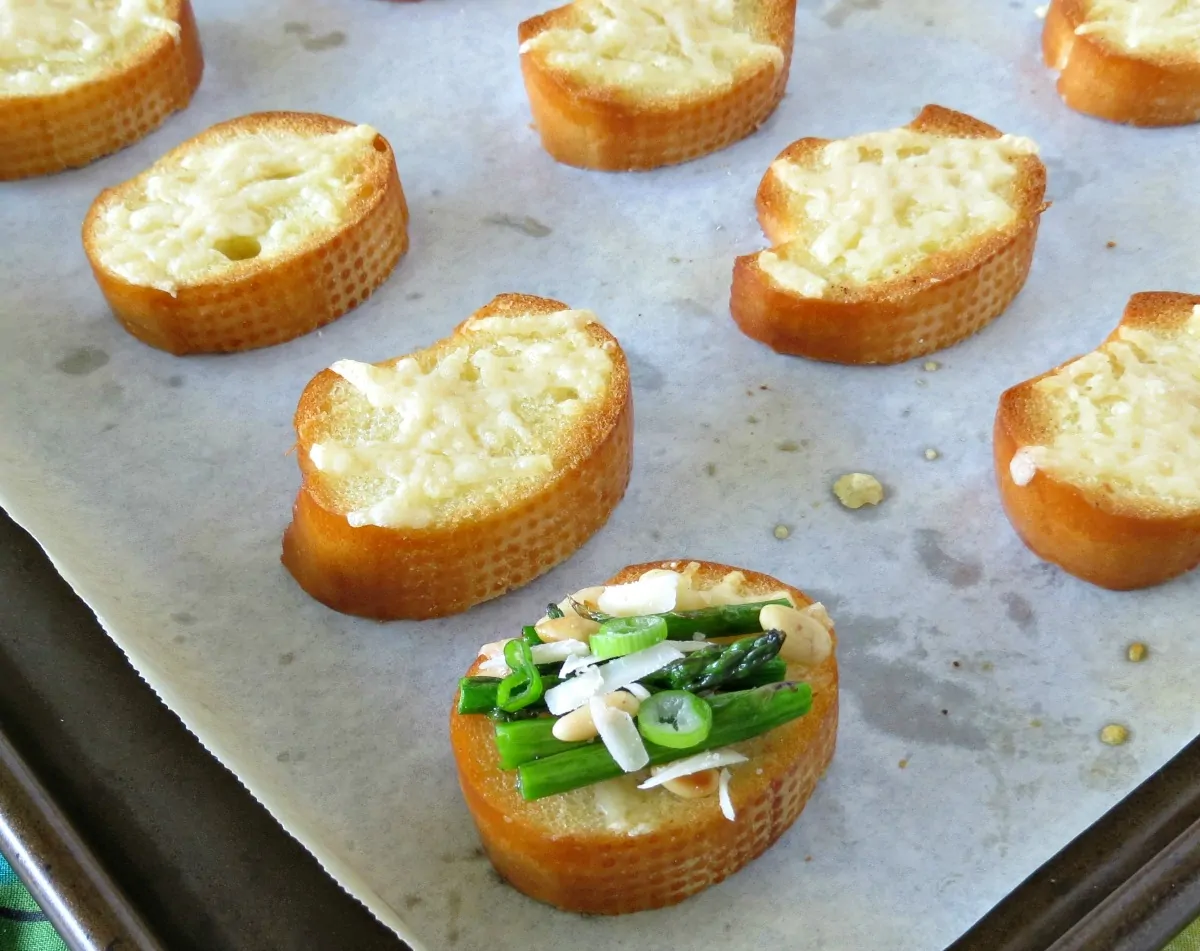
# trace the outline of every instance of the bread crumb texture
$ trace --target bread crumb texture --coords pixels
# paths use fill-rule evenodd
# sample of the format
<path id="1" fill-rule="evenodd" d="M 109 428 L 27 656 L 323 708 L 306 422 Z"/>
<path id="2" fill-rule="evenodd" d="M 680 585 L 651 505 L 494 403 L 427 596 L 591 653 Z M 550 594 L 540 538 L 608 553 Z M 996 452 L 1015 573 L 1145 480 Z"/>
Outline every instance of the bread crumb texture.
<path id="1" fill-rule="evenodd" d="M 1015 483 L 1026 485 L 1038 470 L 1117 499 L 1177 516 L 1200 511 L 1200 308 L 1198 304 L 1181 327 L 1168 335 L 1153 328 L 1120 326 L 1113 338 L 1094 351 L 1039 380 L 1034 386 L 1050 417 L 1047 429 L 1054 435 L 1042 445 L 1022 446 L 1009 465 Z"/>
<path id="2" fill-rule="evenodd" d="M 325 134 L 279 125 L 246 129 L 230 128 L 229 132 L 166 157 L 133 182 L 131 187 L 105 207 L 95 230 L 100 263 L 129 283 L 175 293 L 180 285 L 213 278 L 247 260 L 273 258 L 318 240 L 344 224 L 364 184 L 378 132 L 364 124 Z"/>
<path id="3" fill-rule="evenodd" d="M 777 46 L 759 41 L 740 21 L 737 0 L 580 0 L 573 5 L 572 25 L 548 29 L 524 42 L 520 52 L 537 52 L 548 67 L 564 71 L 582 82 L 620 88 L 654 96 L 685 96 L 726 86 L 771 62 L 778 70 L 784 63 L 784 53 Z"/>
<path id="4" fill-rule="evenodd" d="M 181 25 L 166 16 L 166 0 L 0 0 L 0 96 L 44 95 L 82 84 L 129 58 L 140 49 L 166 33 L 179 41 Z"/>
<path id="5" fill-rule="evenodd" d="M 811 298 L 837 297 L 839 288 L 864 286 L 900 277 L 929 256 L 964 248 L 983 235 L 1009 225 L 1017 216 L 1021 156 L 1037 155 L 1037 145 L 1030 139 L 1009 135 L 993 138 L 955 138 L 900 128 L 830 142 L 799 163 L 781 157 L 770 168 L 787 195 L 793 233 L 783 235 L 783 245 L 759 253 L 758 266 L 784 289 Z"/>
<path id="6" fill-rule="evenodd" d="M 1075 34 L 1094 36 L 1128 54 L 1146 56 L 1173 55 L 1192 59 L 1200 57 L 1200 0 L 1086 0 L 1084 21 L 1075 29 Z"/>
<path id="7" fill-rule="evenodd" d="M 559 457 L 573 436 L 603 404 L 615 363 L 609 349 L 587 328 L 598 321 L 589 311 L 565 310 L 552 313 L 470 319 L 463 327 L 461 338 L 435 356 L 428 351 L 381 365 L 342 360 L 331 367 L 341 378 L 331 392 L 321 436 L 310 448 L 310 459 L 318 470 L 336 480 L 330 484 L 351 525 L 418 528 L 449 520 L 505 499 L 525 485 L 540 484 L 563 463 Z"/>

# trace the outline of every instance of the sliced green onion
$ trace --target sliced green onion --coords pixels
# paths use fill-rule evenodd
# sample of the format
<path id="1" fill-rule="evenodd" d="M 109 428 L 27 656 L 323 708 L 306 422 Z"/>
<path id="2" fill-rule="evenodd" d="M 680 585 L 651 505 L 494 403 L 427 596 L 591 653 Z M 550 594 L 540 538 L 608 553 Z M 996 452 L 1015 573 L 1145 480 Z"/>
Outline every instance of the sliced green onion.
<path id="1" fill-rule="evenodd" d="M 654 616 L 643 616 L 626 618 L 613 618 L 604 622 L 598 631 L 591 636 L 589 643 L 592 654 L 602 660 L 621 656 L 652 647 L 667 639 L 667 625 L 662 618 Z"/>
<path id="2" fill-rule="evenodd" d="M 506 643 L 504 653 L 506 663 L 513 672 L 502 680 L 497 689 L 497 705 L 500 710 L 511 713 L 522 709 L 540 700 L 544 693 L 544 683 L 540 672 L 533 662 L 530 647 L 523 639 L 515 638 Z"/>
<path id="3" fill-rule="evenodd" d="M 707 739 L 712 727 L 713 713 L 710 705 L 703 699 L 690 692 L 681 690 L 669 690 L 655 694 L 641 704 L 637 717 L 639 731 L 646 740 L 671 749 L 686 749 L 697 745 Z"/>
<path id="4" fill-rule="evenodd" d="M 530 647 L 543 643 L 534 626 L 526 626 L 522 628 L 522 638 Z"/>

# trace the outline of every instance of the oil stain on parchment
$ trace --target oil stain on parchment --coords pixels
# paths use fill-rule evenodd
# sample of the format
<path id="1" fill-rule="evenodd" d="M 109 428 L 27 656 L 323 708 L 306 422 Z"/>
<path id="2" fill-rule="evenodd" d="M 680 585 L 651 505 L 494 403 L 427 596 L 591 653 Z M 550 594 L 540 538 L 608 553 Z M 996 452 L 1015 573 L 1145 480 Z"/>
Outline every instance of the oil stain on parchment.
<path id="1" fill-rule="evenodd" d="M 652 391 L 660 390 L 664 384 L 664 375 L 660 369 L 643 356 L 628 349 L 624 350 L 629 367 L 631 381 L 634 387 L 639 390 Z"/>
<path id="2" fill-rule="evenodd" d="M 537 238 L 546 237 L 552 233 L 552 229 L 536 219 L 529 216 L 520 217 L 505 213 L 494 213 L 482 219 L 483 224 L 514 230 L 531 237 Z"/>
<path id="3" fill-rule="evenodd" d="M 311 26 L 306 23 L 292 21 L 284 24 L 284 32 L 300 37 L 301 46 L 308 51 L 318 52 L 338 47 L 346 42 L 347 37 L 344 32 L 335 30 L 321 36 L 313 36 Z"/>
<path id="4" fill-rule="evenodd" d="M 1014 622 L 1023 630 L 1029 630 L 1036 625 L 1036 618 L 1032 607 L 1028 600 L 1016 592 L 1009 592 L 1002 596 L 1006 606 L 1007 617 Z"/>
<path id="5" fill-rule="evenodd" d="M 969 711 L 977 706 L 975 695 L 964 685 L 935 677 L 920 662 L 884 655 L 883 646 L 898 639 L 899 618 L 836 613 L 838 652 L 842 689 L 854 697 L 865 720 L 881 732 L 911 741 L 976 750 L 987 749 L 988 741 L 985 731 L 957 716 L 943 715 L 940 710 Z M 919 644 L 910 655 L 918 661 L 929 656 Z"/>
<path id="6" fill-rule="evenodd" d="M 941 532 L 930 529 L 916 531 L 916 547 L 919 560 L 932 577 L 945 582 L 958 589 L 974 586 L 982 580 L 983 570 L 981 562 L 956 558 L 945 551 L 942 546 L 943 536 Z"/>
<path id="7" fill-rule="evenodd" d="M 56 364 L 56 369 L 67 375 L 76 376 L 85 376 L 101 368 L 109 363 L 110 358 L 106 351 L 94 347 L 86 346 L 74 350 Z"/>
<path id="8" fill-rule="evenodd" d="M 879 9 L 882 4 L 882 0 L 838 0 L 821 16 L 825 23 L 835 29 L 842 27 L 850 16 L 859 11 L 867 11 Z"/>

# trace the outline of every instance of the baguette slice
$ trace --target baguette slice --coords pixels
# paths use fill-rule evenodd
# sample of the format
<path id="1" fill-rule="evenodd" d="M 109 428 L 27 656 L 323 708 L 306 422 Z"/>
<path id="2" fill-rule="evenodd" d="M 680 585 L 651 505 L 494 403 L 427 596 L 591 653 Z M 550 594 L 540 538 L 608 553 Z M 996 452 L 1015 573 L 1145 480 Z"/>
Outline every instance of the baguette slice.
<path id="1" fill-rule="evenodd" d="M 122 5 L 134 10 L 119 14 L 115 0 L 72 0 L 66 5 L 34 4 L 32 8 L 10 12 L 9 36 L 0 28 L 0 181 L 44 175 L 83 165 L 128 146 L 158 127 L 171 113 L 187 107 L 203 73 L 203 56 L 190 0 L 145 0 L 141 16 L 135 3 Z M 84 52 L 77 17 L 88 23 L 92 51 Z M 40 39 L 44 45 L 41 53 L 17 50 Z"/>
<path id="2" fill-rule="evenodd" d="M 726 147 L 754 132 L 772 113 L 784 95 L 791 61 L 796 0 L 578 0 L 521 23 L 519 33 L 522 72 L 535 124 L 546 152 L 564 164 L 600 170 L 643 170 L 684 162 Z"/>
<path id="3" fill-rule="evenodd" d="M 99 194 L 82 227 L 85 250 L 103 294 L 125 329 L 144 342 L 177 355 L 239 351 L 281 343 L 315 330 L 363 302 L 386 279 L 408 247 L 408 212 L 392 148 L 373 128 L 317 114 L 274 112 L 249 115 L 219 124 L 177 147 L 137 177 Z"/>
<path id="4" fill-rule="evenodd" d="M 283 543 L 283 562 L 305 591 L 334 610 L 381 620 L 437 617 L 459 612 L 528 582 L 569 557 L 603 525 L 627 489 L 632 459 L 632 397 L 627 362 L 616 340 L 587 311 L 570 311 L 562 302 L 507 293 L 494 299 L 431 348 L 373 366 L 340 364 L 315 376 L 303 393 L 295 419 L 303 483 Z M 365 395 L 358 381 L 365 378 L 393 388 L 381 396 Z M 373 440 L 383 448 L 354 451 Z M 511 427 L 501 417 L 510 411 L 516 415 Z"/>
<path id="5" fill-rule="evenodd" d="M 514 771 L 500 771 L 492 723 L 486 716 L 450 714 L 450 735 L 461 788 L 487 854 L 497 871 L 522 893 L 567 911 L 591 914 L 621 914 L 673 905 L 727 878 L 767 850 L 797 819 L 834 756 L 838 719 L 838 674 L 835 650 L 817 666 L 788 665 L 788 678 L 811 683 L 813 704 L 808 714 L 735 747 L 751 760 L 731 768 L 730 796 L 736 811 L 735 821 L 726 820 L 715 797 L 684 800 L 661 788 L 637 791 L 628 777 L 611 782 L 626 785 L 623 797 L 634 797 L 627 820 L 615 822 L 601 810 L 596 786 L 528 802 L 520 796 Z M 802 592 L 766 575 L 744 570 L 743 594 L 769 597 L 785 589 L 799 609 L 813 603 Z M 696 573 L 697 587 L 712 588 L 737 568 L 704 562 Z M 607 584 L 633 582 L 649 569 L 680 569 L 681 561 L 627 566 Z M 483 660 L 481 656 L 468 673 L 475 674 Z"/>
<path id="6" fill-rule="evenodd" d="M 1200 122 L 1200 5 L 1193 0 L 1151 2 L 1132 0 L 1051 0 L 1043 28 L 1043 53 L 1046 64 L 1060 73 L 1056 89 L 1071 109 L 1102 119 L 1137 126 L 1170 126 Z"/>
<path id="7" fill-rule="evenodd" d="M 1032 141 L 1002 134 L 993 127 L 961 113 L 930 104 L 906 128 L 839 141 L 805 138 L 786 148 L 768 170 L 759 187 L 756 204 L 761 227 L 776 247 L 735 260 L 730 310 L 741 331 L 781 352 L 845 364 L 891 364 L 945 348 L 976 332 L 1002 313 L 1024 285 L 1031 263 L 1045 192 L 1046 172 Z"/>
<path id="8" fill-rule="evenodd" d="M 1120 591 L 1160 584 L 1200 564 L 1200 297 L 1171 293 L 1142 293 L 1132 296 L 1119 326 L 1097 350 L 1005 392 L 1000 400 L 993 433 L 996 474 L 1005 511 L 1020 537 L 1038 556 L 1095 585 Z"/>

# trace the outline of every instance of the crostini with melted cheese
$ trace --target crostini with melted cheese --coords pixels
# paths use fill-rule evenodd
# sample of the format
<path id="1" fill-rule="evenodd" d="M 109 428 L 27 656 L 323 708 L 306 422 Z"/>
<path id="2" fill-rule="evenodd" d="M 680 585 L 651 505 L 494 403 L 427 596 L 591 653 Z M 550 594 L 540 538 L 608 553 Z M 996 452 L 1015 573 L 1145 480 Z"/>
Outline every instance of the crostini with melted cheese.
<path id="1" fill-rule="evenodd" d="M 100 193 L 83 225 L 84 246 L 102 292 L 124 328 L 146 343 L 177 355 L 238 351 L 278 344 L 320 328 L 363 302 L 388 277 L 408 247 L 408 212 L 392 149 L 376 129 L 317 114 L 273 112 L 250 115 L 222 123 L 175 148 L 138 177 Z"/>
<path id="2" fill-rule="evenodd" d="M 592 313 L 542 298 L 505 293 L 490 302 L 432 347 L 376 365 L 343 360 L 315 377 L 305 389 L 296 412 L 297 454 L 304 479 L 283 544 L 283 563 L 308 594 L 337 611 L 383 620 L 431 618 L 459 612 L 526 583 L 568 558 L 603 525 L 626 491 L 632 464 L 632 397 L 627 361 L 618 344 Z"/>
<path id="3" fill-rule="evenodd" d="M 170 114 L 187 106 L 200 82 L 204 60 L 190 0 L 56 0 L 52 3 L 6 1 L 0 4 L 0 181 L 44 175 L 83 165 L 130 145 L 158 127 Z"/>
<path id="4" fill-rule="evenodd" d="M 642 170 L 684 162 L 726 147 L 755 131 L 772 113 L 784 95 L 791 61 L 796 0 L 579 0 L 521 23 L 519 31 L 521 66 L 535 124 L 545 150 L 559 162 L 599 170 Z"/>
<path id="5" fill-rule="evenodd" d="M 836 636 L 827 612 L 798 590 L 768 576 L 712 563 L 677 561 L 629 566 L 604 585 L 579 590 L 513 639 L 487 644 L 461 684 L 450 719 L 451 741 L 463 795 L 493 867 L 517 890 L 562 909 L 586 914 L 621 914 L 673 905 L 730 876 L 769 848 L 798 818 L 834 753 L 838 715 Z"/>
<path id="6" fill-rule="evenodd" d="M 1046 64 L 1060 73 L 1057 86 L 1060 96 L 1071 109 L 1103 119 L 1136 126 L 1170 126 L 1200 122 L 1200 0 L 1051 0 L 1043 28 L 1043 51 Z"/>
<path id="7" fill-rule="evenodd" d="M 792 144 L 771 164 L 757 192 L 757 211 L 762 228 L 775 247 L 736 259 L 730 310 L 741 331 L 780 352 L 847 364 L 893 364 L 945 348 L 980 330 L 1004 311 L 1023 287 L 1031 265 L 1046 185 L 1046 171 L 1032 140 L 1005 134 L 971 117 L 937 106 L 927 106 L 909 126 L 832 141 L 807 137 Z"/>
<path id="8" fill-rule="evenodd" d="M 1118 327 L 1098 349 L 1006 391 L 999 401 L 994 433 L 995 469 L 1004 508 L 1018 534 L 1036 555 L 1093 584 L 1118 591 L 1164 583 L 1200 564 L 1200 296 L 1171 293 L 1143 293 L 1132 296 Z"/>

